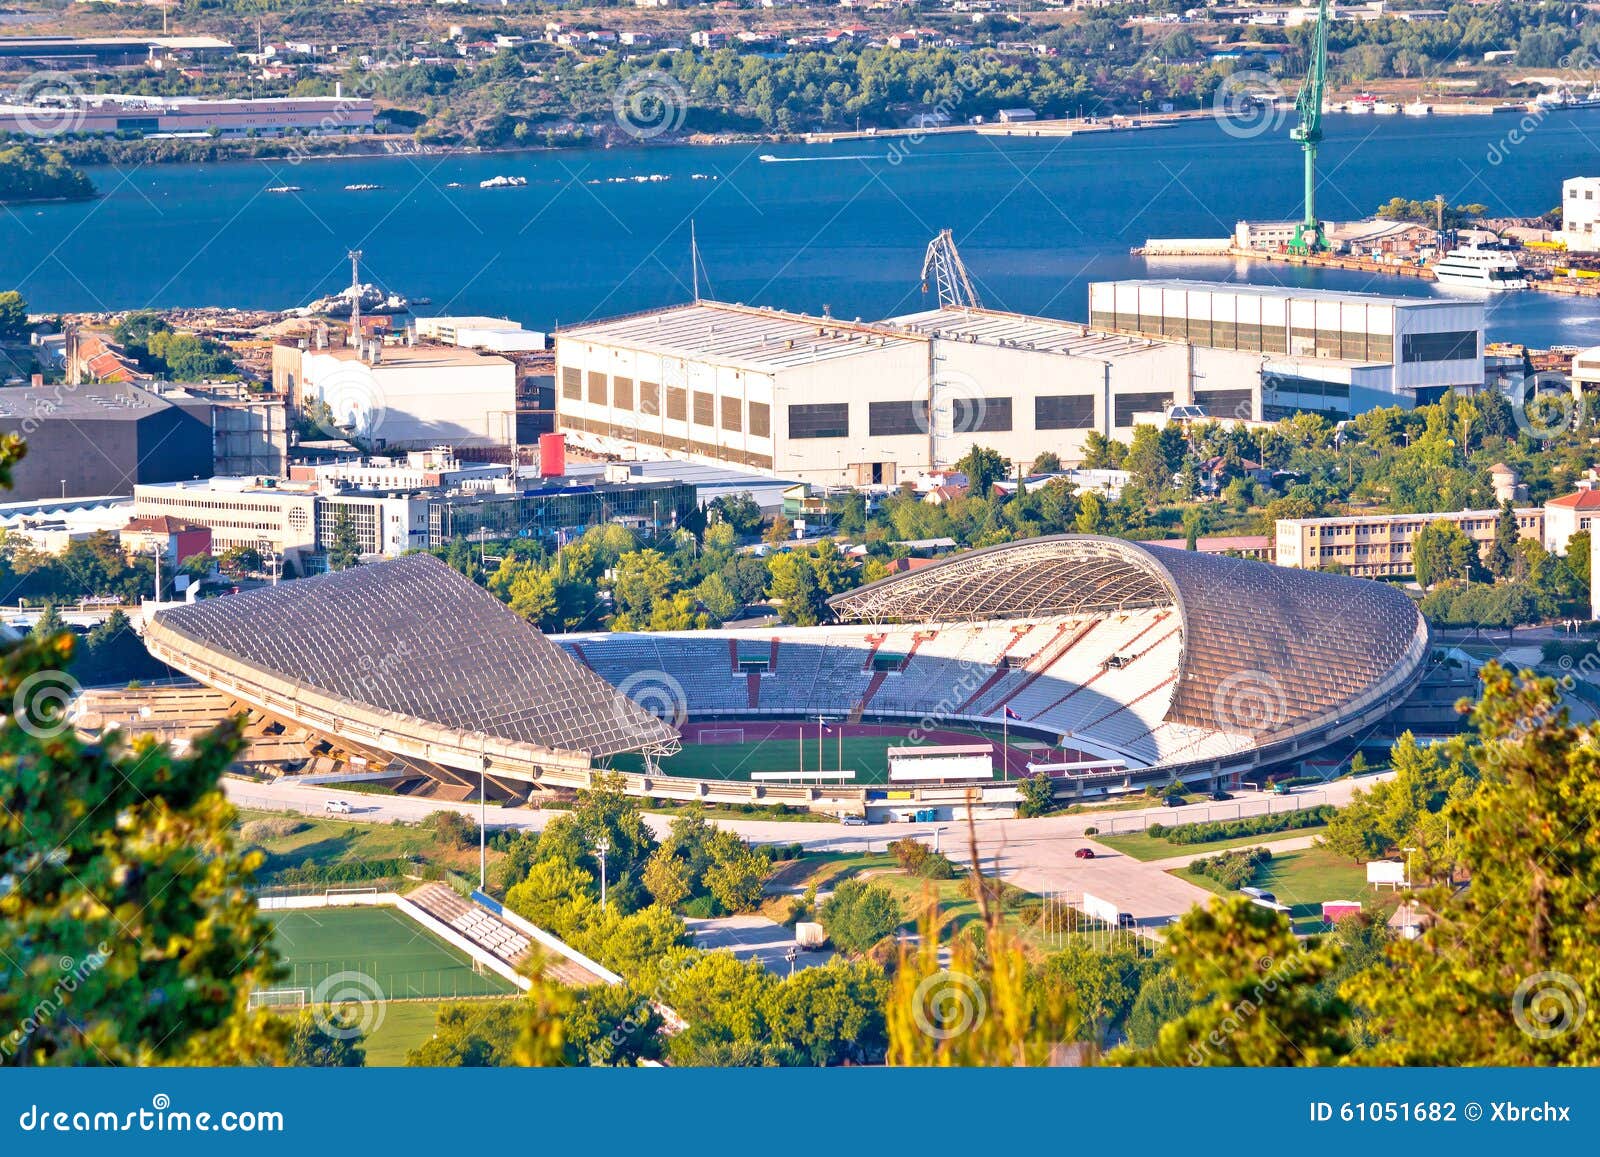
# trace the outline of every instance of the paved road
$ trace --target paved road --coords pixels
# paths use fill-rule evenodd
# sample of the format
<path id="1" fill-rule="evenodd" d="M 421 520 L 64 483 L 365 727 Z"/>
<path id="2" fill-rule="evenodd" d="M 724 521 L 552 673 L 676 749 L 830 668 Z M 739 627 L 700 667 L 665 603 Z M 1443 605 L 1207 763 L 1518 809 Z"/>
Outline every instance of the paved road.
<path id="1" fill-rule="evenodd" d="M 1092 825 L 1104 832 L 1142 830 L 1149 822 L 1180 823 L 1284 811 L 1290 805 L 1346 804 L 1355 790 L 1389 776 L 1385 774 L 1297 790 L 1289 799 L 1253 793 L 1229 802 L 1029 819 L 987 820 L 974 824 L 984 868 L 1029 891 L 1074 898 L 1086 891 L 1114 903 L 1150 928 L 1210 898 L 1210 893 L 1166 873 L 1167 862 L 1142 862 L 1096 843 L 1094 860 L 1076 860 L 1073 851 L 1091 843 L 1084 830 Z M 970 859 L 968 828 L 964 822 L 879 824 L 866 828 L 838 824 L 715 817 L 712 822 L 758 844 L 800 842 L 809 850 L 881 852 L 889 841 L 909 835 L 940 844 L 942 849 L 963 864 Z M 334 818 L 363 822 L 418 822 L 434 811 L 455 810 L 476 819 L 479 809 L 475 804 L 343 791 L 280 780 L 267 785 L 227 778 L 223 783 L 228 797 L 239 806 L 323 816 L 325 800 L 338 799 L 349 802 L 354 811 Z M 488 827 L 539 830 L 562 811 L 488 807 Z M 659 837 L 669 832 L 671 817 L 647 814 L 647 821 Z"/>
<path id="2" fill-rule="evenodd" d="M 794 968 L 798 969 L 819 966 L 831 960 L 834 954 L 831 948 L 809 951 L 800 950 L 792 929 L 778 924 L 760 915 L 747 914 L 707 919 L 692 919 L 684 921 L 695 935 L 695 946 L 708 950 L 728 948 L 740 959 L 757 959 L 770 971 L 779 976 L 786 975 L 791 967 L 786 955 L 792 948 L 795 952 Z"/>

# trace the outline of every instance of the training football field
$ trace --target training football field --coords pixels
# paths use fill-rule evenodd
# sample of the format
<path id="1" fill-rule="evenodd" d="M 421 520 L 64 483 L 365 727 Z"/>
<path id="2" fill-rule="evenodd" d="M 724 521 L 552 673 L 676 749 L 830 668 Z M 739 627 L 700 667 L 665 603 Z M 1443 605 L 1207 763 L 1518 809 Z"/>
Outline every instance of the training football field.
<path id="1" fill-rule="evenodd" d="M 309 1001 L 320 983 L 330 991 L 343 985 L 329 979 L 350 972 L 368 977 L 381 992 L 381 999 L 396 1000 L 490 995 L 516 992 L 513 985 L 495 972 L 475 971 L 472 959 L 392 908 L 360 907 L 271 912 L 264 914 L 274 925 L 273 943 L 290 974 L 274 984 L 276 989 L 305 989 Z"/>

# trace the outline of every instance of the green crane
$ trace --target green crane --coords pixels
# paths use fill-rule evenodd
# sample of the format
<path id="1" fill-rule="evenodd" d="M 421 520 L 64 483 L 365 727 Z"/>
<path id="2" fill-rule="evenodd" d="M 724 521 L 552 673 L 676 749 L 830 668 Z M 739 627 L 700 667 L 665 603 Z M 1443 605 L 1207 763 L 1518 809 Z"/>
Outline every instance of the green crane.
<path id="1" fill-rule="evenodd" d="M 1324 228 L 1316 213 L 1316 162 L 1319 145 L 1322 140 L 1322 114 L 1326 74 L 1329 9 L 1328 0 L 1319 0 L 1318 17 L 1311 45 L 1309 67 L 1295 101 L 1300 123 L 1291 130 L 1291 138 L 1301 143 L 1304 159 L 1304 218 L 1297 226 L 1288 250 L 1294 254 L 1307 255 L 1328 249 Z"/>

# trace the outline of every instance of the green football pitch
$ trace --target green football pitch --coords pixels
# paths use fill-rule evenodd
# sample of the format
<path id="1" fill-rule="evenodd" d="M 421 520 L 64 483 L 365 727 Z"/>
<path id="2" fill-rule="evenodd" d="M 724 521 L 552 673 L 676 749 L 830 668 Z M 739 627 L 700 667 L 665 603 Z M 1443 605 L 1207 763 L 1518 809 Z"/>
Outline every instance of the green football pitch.
<path id="1" fill-rule="evenodd" d="M 837 724 L 819 737 L 817 726 L 792 723 L 703 723 L 684 724 L 682 750 L 660 761 L 660 770 L 670 776 L 711 780 L 748 781 L 752 772 L 835 772 L 841 768 L 855 771 L 854 778 L 842 782 L 851 785 L 886 785 L 889 752 L 896 748 L 935 745 L 977 745 L 998 738 L 948 726 L 918 737 L 921 743 L 913 742 L 906 729 L 867 724 L 845 728 L 842 740 Z M 1010 775 L 1025 774 L 1028 760 L 1045 757 L 1038 744 L 1012 737 L 1009 756 Z M 630 772 L 644 771 L 642 759 L 632 754 L 614 758 L 613 767 Z M 799 777 L 774 783 L 802 784 L 808 781 Z M 809 782 L 841 782 L 817 777 Z"/>
<path id="2" fill-rule="evenodd" d="M 321 983 L 328 992 L 344 986 L 335 978 L 341 973 L 357 973 L 369 978 L 386 1000 L 400 1000 L 505 994 L 517 991 L 511 983 L 493 972 L 477 971 L 468 955 L 439 939 L 402 914 L 390 908 L 366 907 L 284 911 L 265 914 L 274 926 L 273 942 L 289 974 L 274 984 L 275 989 L 305 989 L 309 1001 Z"/>

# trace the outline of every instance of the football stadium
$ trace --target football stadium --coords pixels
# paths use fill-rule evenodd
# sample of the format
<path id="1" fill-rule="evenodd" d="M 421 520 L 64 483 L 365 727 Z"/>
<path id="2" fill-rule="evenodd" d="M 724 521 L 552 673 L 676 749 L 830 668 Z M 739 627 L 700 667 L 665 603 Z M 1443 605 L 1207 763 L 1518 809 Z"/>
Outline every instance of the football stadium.
<path id="1" fill-rule="evenodd" d="M 298 735 L 319 766 L 455 799 L 482 790 L 509 801 L 588 787 L 602 771 L 623 771 L 630 793 L 656 798 L 796 806 L 835 813 L 1005 814 L 1016 807 L 1020 776 L 1049 775 L 1059 798 L 1095 799 L 1178 780 L 1198 788 L 1227 787 L 1248 771 L 1291 766 L 1376 725 L 1403 703 L 1422 679 L 1429 650 L 1426 625 L 1404 593 L 1380 583 L 1090 536 L 1054 536 L 975 550 L 833 597 L 828 625 L 667 633 L 586 633 L 547 637 L 442 562 L 419 555 L 159 612 L 146 631 L 151 652 L 248 714 L 252 740 Z"/>

